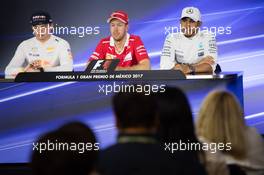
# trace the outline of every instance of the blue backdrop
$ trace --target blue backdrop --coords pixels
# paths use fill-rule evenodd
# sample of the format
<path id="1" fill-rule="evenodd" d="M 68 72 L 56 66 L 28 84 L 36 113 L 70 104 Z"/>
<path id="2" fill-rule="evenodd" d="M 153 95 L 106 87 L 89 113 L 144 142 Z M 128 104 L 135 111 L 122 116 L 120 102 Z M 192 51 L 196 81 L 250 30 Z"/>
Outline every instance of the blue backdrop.
<path id="1" fill-rule="evenodd" d="M 212 1 L 206 0 L 202 1 L 188 0 L 158 0 L 154 2 L 147 0 L 131 0 L 121 1 L 107 0 L 71 1 L 67 0 L 56 2 L 49 0 L 43 2 L 31 1 L 19 1 L 9 0 L 1 8 L 0 13 L 2 17 L 0 32 L 0 73 L 3 74 L 6 66 L 12 58 L 16 48 L 20 42 L 32 36 L 29 21 L 30 14 L 36 10 L 42 9 L 50 12 L 56 24 L 60 26 L 89 26 L 93 28 L 98 27 L 100 32 L 96 34 L 86 34 L 83 38 L 78 35 L 70 35 L 60 34 L 59 36 L 69 41 L 74 57 L 75 71 L 83 71 L 85 63 L 100 39 L 109 35 L 109 29 L 106 20 L 113 10 L 121 9 L 128 12 L 130 19 L 129 33 L 140 35 L 149 53 L 153 69 L 158 69 L 160 54 L 168 29 L 179 26 L 179 18 L 183 7 L 194 6 L 199 8 L 202 14 L 203 27 L 230 27 L 232 34 L 220 34 L 216 35 L 218 48 L 218 62 L 224 71 L 244 71 L 244 109 L 248 124 L 257 128 L 260 133 L 264 133 L 264 71 L 263 67 L 264 63 L 264 3 L 260 0 L 242 1 L 236 0 Z M 97 103 L 109 104 L 109 99 L 99 98 L 90 93 L 85 96 L 77 93 L 76 88 L 88 85 L 81 83 L 24 83 L 18 84 L 0 83 L 0 117 L 1 121 L 0 136 L 0 162 L 24 162 L 28 160 L 33 140 L 41 133 L 58 126 L 74 117 L 90 124 L 95 130 L 99 139 L 104 141 L 105 147 L 114 141 L 115 131 L 111 109 L 103 107 L 88 116 L 94 116 L 86 118 L 84 103 L 96 108 Z M 53 106 L 45 118 L 38 118 L 38 112 L 47 109 L 49 102 L 37 103 L 47 96 L 63 91 L 62 96 L 69 94 L 80 97 L 79 101 L 63 101 L 59 99 L 46 98 L 50 100 L 57 100 L 58 106 Z M 80 103 L 78 110 L 83 113 L 74 113 L 74 109 L 59 113 L 54 112 L 56 108 L 67 109 L 71 103 Z M 28 118 L 24 115 L 28 113 L 36 113 L 35 118 Z M 95 92 L 94 86 L 86 87 L 88 92 Z M 193 113 L 197 112 L 197 106 L 193 106 Z M 8 116 L 6 112 L 12 111 Z M 207 94 L 199 94 L 204 97 Z M 53 116 L 58 116 L 55 120 Z M 33 121 L 34 125 L 29 125 Z M 193 96 L 198 94 L 189 94 Z"/>

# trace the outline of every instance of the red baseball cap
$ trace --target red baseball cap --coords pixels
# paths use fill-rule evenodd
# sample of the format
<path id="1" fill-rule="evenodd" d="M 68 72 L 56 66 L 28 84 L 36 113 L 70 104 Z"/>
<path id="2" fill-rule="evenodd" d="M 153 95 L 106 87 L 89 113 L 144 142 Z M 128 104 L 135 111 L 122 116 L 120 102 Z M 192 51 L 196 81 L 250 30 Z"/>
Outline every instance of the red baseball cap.
<path id="1" fill-rule="evenodd" d="M 113 19 L 117 19 L 126 24 L 128 24 L 128 20 L 129 21 L 127 13 L 123 11 L 117 10 L 119 11 L 114 11 L 109 18 L 108 17 L 107 23 L 111 23 L 109 22 Z"/>

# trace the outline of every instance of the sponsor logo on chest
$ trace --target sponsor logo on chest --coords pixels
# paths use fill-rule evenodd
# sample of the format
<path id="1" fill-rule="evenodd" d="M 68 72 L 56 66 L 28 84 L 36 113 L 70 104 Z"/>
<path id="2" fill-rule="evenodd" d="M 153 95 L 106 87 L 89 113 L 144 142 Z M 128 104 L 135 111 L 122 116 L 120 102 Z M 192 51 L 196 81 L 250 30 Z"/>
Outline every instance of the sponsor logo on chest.
<path id="1" fill-rule="evenodd" d="M 198 45 L 198 57 L 200 57 L 204 56 L 204 49 L 203 44 L 201 41 Z"/>
<path id="2" fill-rule="evenodd" d="M 124 61 L 131 61 L 132 59 L 132 55 L 130 51 L 124 58 Z"/>

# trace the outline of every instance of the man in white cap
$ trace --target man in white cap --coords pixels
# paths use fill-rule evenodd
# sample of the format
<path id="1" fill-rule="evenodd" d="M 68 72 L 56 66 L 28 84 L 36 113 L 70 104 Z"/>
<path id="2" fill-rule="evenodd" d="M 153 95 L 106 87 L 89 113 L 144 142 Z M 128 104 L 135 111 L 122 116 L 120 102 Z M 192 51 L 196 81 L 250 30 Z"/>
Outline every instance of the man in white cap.
<path id="1" fill-rule="evenodd" d="M 215 37 L 207 31 L 200 31 L 201 21 L 201 15 L 199 9 L 192 7 L 187 7 L 182 10 L 182 13 L 180 22 L 181 28 L 181 32 L 169 34 L 166 38 L 163 48 L 160 63 L 160 69 L 166 69 L 181 70 L 184 74 L 207 73 L 212 73 L 215 71 L 217 56 L 217 49 Z"/>
<path id="2" fill-rule="evenodd" d="M 24 41 L 19 45 L 16 51 L 14 56 L 11 61 L 8 65 L 5 70 L 5 77 L 11 79 L 15 78 L 18 73 L 23 72 L 52 72 L 73 71 L 73 61 L 70 46 L 68 42 L 56 36 L 52 35 L 52 31 L 53 23 L 51 17 L 48 13 L 43 11 L 40 11 L 32 14 L 30 21 L 35 36 L 34 37 Z"/>
<path id="3" fill-rule="evenodd" d="M 117 70 L 150 70 L 150 64 L 149 57 L 144 45 L 139 36 L 133 35 L 128 33 L 128 21 L 129 21 L 127 13 L 123 11 L 119 10 L 113 12 L 107 21 L 110 25 L 110 30 L 111 36 L 102 39 L 91 56 L 88 61 L 89 62 L 93 60 L 104 59 L 119 59 L 120 61 L 116 69 Z"/>

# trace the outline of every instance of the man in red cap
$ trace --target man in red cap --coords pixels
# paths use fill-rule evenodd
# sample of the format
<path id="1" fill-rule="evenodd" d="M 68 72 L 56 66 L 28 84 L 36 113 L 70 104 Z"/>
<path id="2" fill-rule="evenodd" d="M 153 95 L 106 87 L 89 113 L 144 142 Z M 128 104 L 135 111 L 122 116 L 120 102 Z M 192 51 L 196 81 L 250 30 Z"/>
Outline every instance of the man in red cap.
<path id="1" fill-rule="evenodd" d="M 121 11 L 114 11 L 111 15 L 107 21 L 110 25 L 110 30 L 111 36 L 106 38 L 102 39 L 91 56 L 90 55 L 89 61 L 101 59 L 121 59 L 116 69 L 117 70 L 150 70 L 150 64 L 149 57 L 144 45 L 139 36 L 133 35 L 128 34 L 128 16 L 125 12 Z"/>

